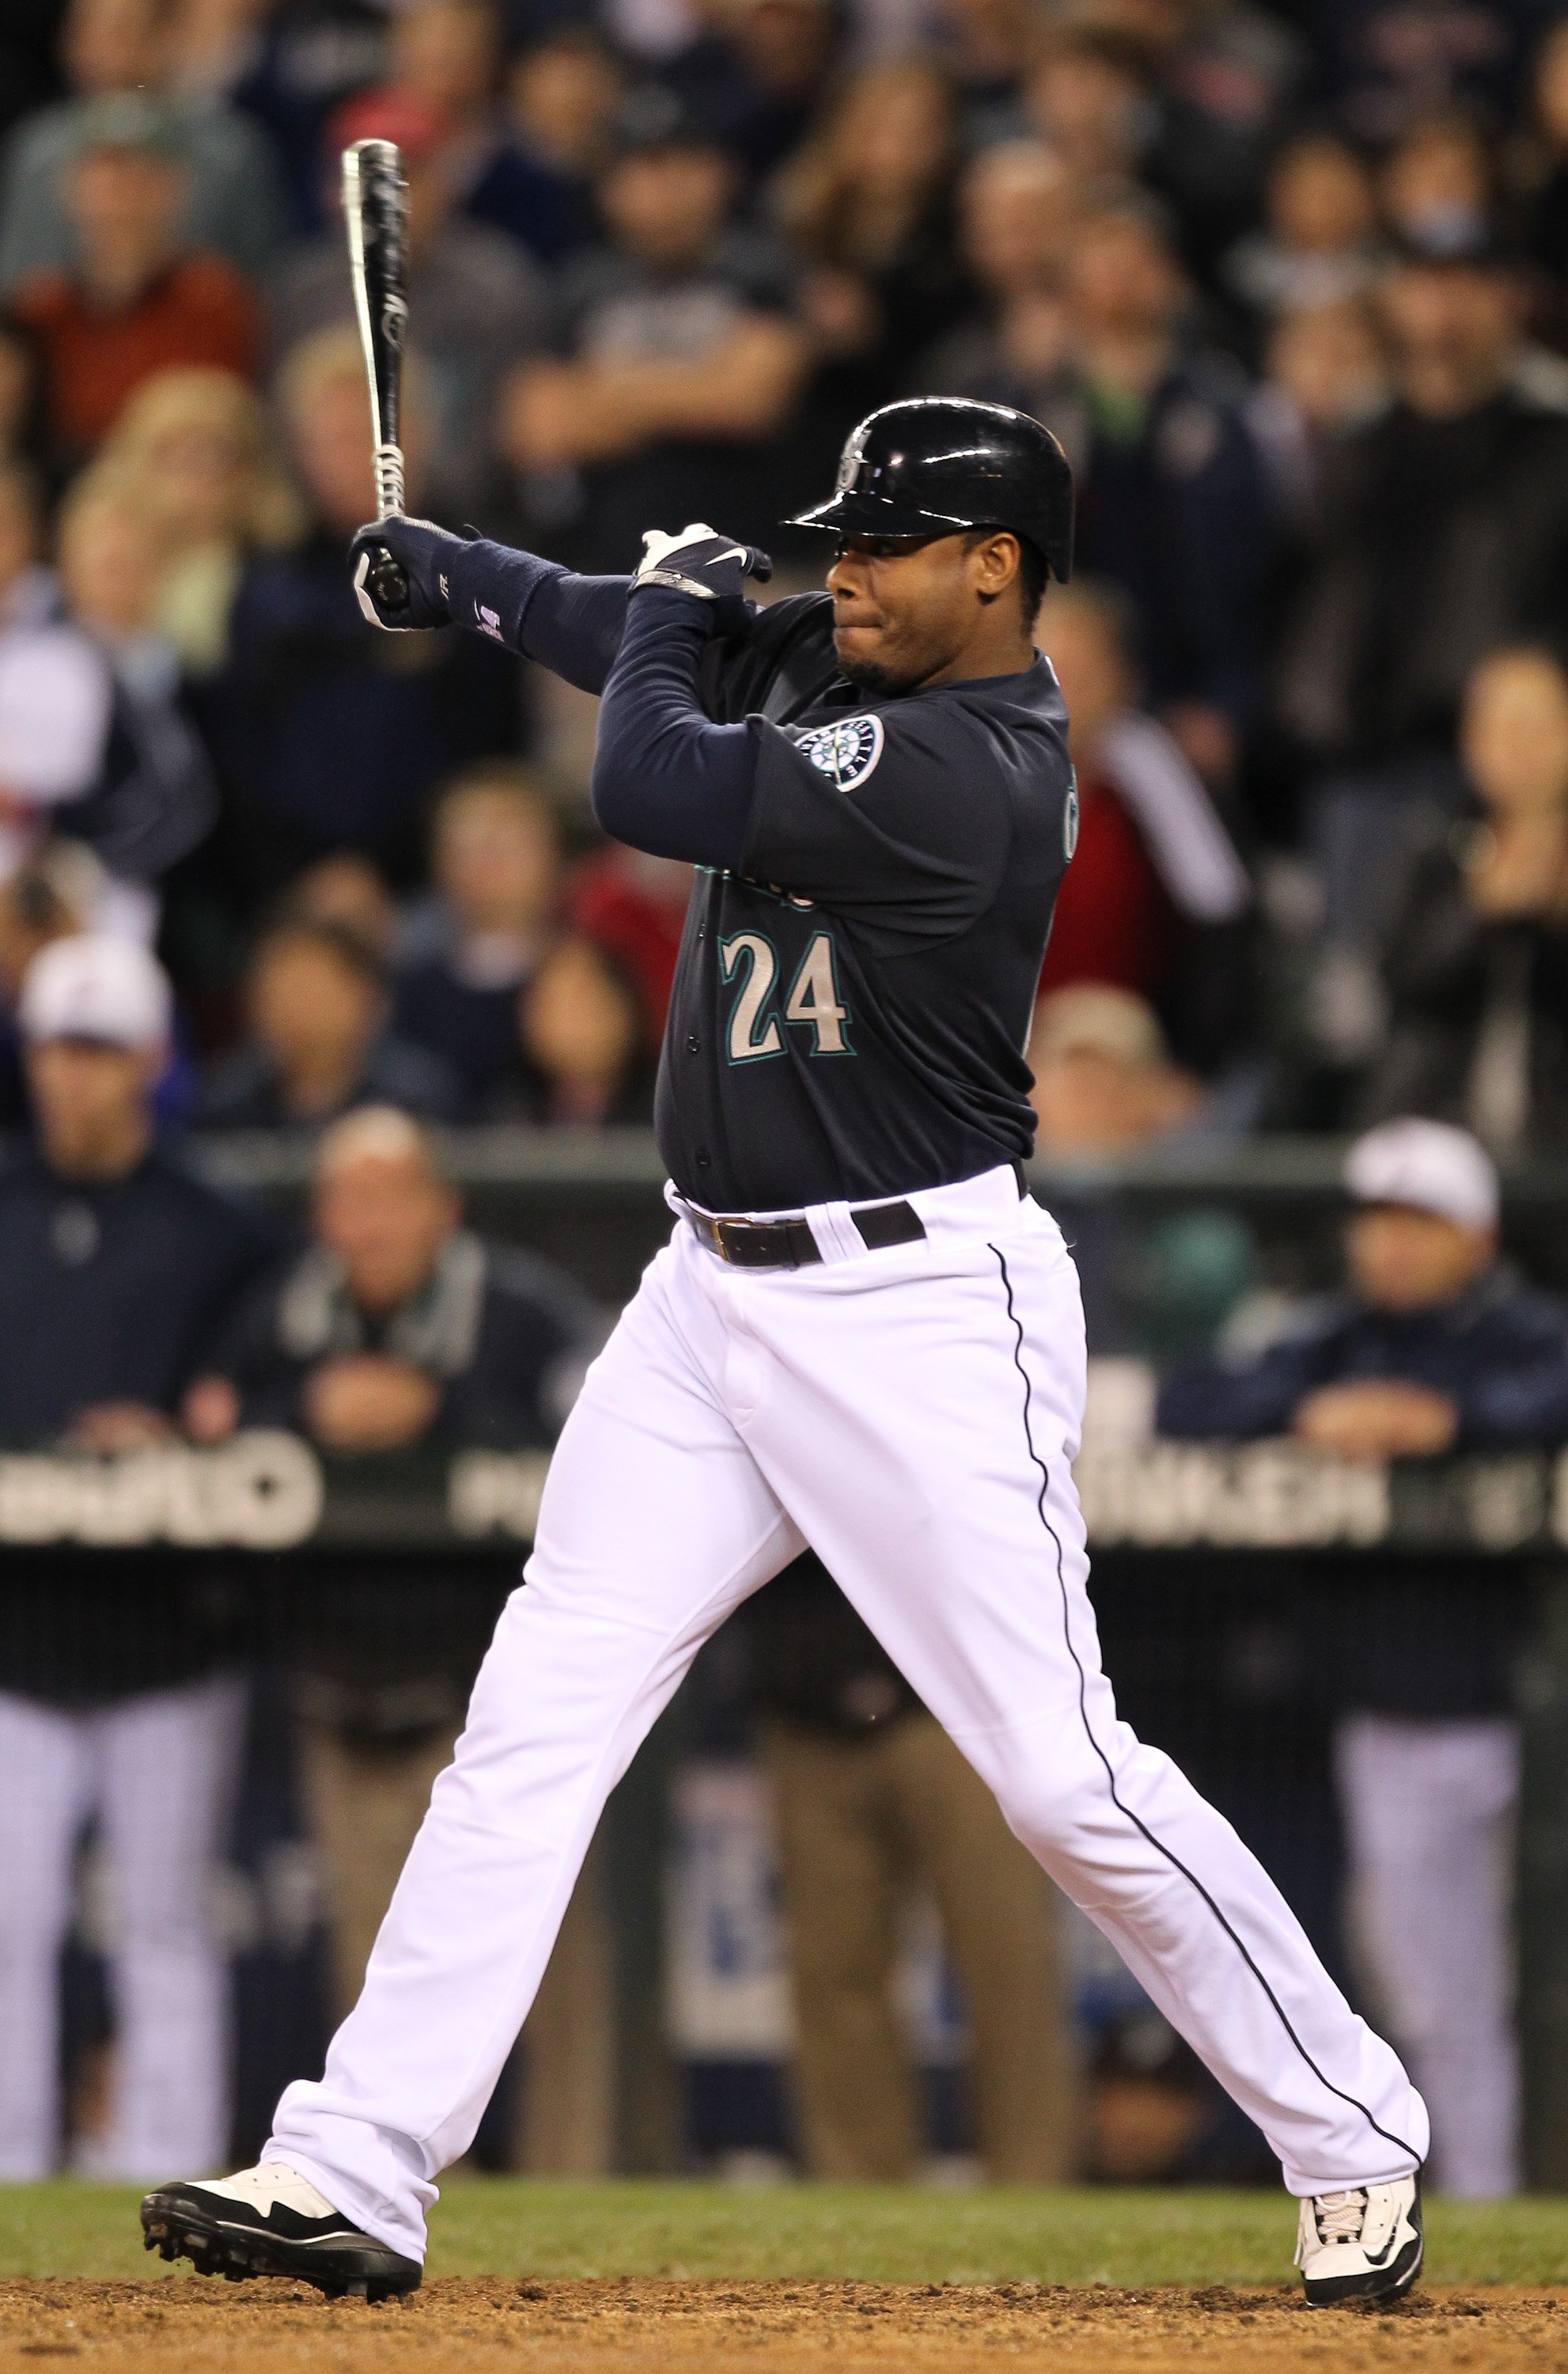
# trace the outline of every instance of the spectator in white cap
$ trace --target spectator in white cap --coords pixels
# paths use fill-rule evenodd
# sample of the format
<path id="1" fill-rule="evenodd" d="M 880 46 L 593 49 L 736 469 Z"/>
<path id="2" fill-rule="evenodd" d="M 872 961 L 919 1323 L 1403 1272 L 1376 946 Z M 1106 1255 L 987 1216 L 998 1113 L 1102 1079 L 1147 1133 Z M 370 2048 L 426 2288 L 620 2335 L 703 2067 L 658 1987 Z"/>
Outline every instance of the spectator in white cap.
<path id="1" fill-rule="evenodd" d="M 1415 1557 L 1408 1553 L 1309 1569 L 1310 1640 L 1336 1710 L 1334 1762 L 1346 1838 L 1357 1960 L 1431 2111 L 1433 2181 L 1470 2198 L 1507 2193 L 1519 2183 L 1517 2051 L 1512 2026 L 1511 1844 L 1519 1774 L 1513 1675 L 1525 1609 L 1522 1569 L 1473 1553 Z M 1310 1309 L 1287 1336 L 1243 1365 L 1198 1364 L 1167 1375 L 1159 1397 L 1159 1428 L 1169 1436 L 1243 1439 L 1286 1435 L 1342 1458 L 1378 1461 L 1568 1440 L 1568 1309 L 1526 1285 L 1498 1255 L 1499 1182 L 1487 1154 L 1465 1131 L 1408 1117 L 1379 1125 L 1354 1144 L 1346 1161 L 1348 1290 Z"/>
<path id="2" fill-rule="evenodd" d="M 137 1070 L 146 1070 L 167 1052 L 172 1009 L 170 983 L 158 961 L 140 944 L 113 935 L 83 933 L 55 942 L 40 953 L 23 981 L 18 1012 L 24 1034 L 34 1050 L 67 1045 L 113 1051 L 137 1057 Z"/>
<path id="3" fill-rule="evenodd" d="M 83 1817 L 93 1819 L 114 1878 L 114 2076 L 107 2131 L 73 2159 L 88 2172 L 140 2180 L 196 2154 L 208 2168 L 223 2161 L 228 2133 L 227 2008 L 223 1960 L 208 1922 L 213 1878 L 241 1721 L 243 1695 L 196 1579 L 166 1556 L 125 1554 L 111 1569 L 55 1550 L 29 1575 L 27 1551 L 10 1549 L 0 1606 L 0 2179 L 43 2177 L 67 2155 L 58 2087 L 57 1966 L 69 1914 L 71 1864 Z M 186 1176 L 155 1144 L 149 1100 L 170 1037 L 170 988 L 156 959 L 134 943 L 87 934 L 54 941 L 32 959 L 18 1001 L 37 1146 L 0 1177 L 0 1446 L 123 1452 L 169 1438 L 180 1403 L 231 1306 L 267 1252 L 257 1229 L 210 1190 Z"/>

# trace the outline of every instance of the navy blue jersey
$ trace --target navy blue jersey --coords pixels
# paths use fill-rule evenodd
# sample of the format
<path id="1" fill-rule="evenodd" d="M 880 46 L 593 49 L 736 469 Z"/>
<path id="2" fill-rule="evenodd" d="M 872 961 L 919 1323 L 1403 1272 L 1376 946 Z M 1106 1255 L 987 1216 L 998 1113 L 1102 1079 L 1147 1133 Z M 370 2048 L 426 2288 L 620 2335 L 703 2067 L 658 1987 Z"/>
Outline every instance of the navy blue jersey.
<path id="1" fill-rule="evenodd" d="M 833 1200 L 865 1201 L 962 1180 L 1030 1153 L 1035 1127 L 1024 1052 L 1055 897 L 1074 840 L 1076 807 L 1061 695 L 1043 657 L 1027 672 L 875 699 L 838 673 L 829 594 L 785 600 L 760 614 L 745 640 L 710 644 L 700 671 L 704 706 L 716 723 L 751 720 L 760 744 L 743 865 L 721 872 L 699 868 L 683 940 L 661 1062 L 656 1119 L 661 1151 L 680 1193 L 716 1212 L 775 1211 Z"/>

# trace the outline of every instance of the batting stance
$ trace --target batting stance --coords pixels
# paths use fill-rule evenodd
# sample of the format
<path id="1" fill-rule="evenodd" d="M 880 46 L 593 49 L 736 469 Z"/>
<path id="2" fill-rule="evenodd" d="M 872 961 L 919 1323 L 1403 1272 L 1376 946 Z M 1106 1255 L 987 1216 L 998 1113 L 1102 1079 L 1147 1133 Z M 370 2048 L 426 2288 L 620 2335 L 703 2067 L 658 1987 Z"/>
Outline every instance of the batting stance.
<path id="1" fill-rule="evenodd" d="M 227 2274 L 286 2274 L 380 2298 L 417 2285 L 436 2173 L 464 2152 L 532 1997 L 604 1800 L 708 1637 L 809 1543 L 1000 1800 L 1009 1823 L 1268 2137 L 1301 2204 L 1298 2254 L 1311 2301 L 1399 2294 L 1418 2274 L 1426 2110 L 1392 2051 L 1352 2012 L 1259 1863 L 1168 1759 L 1119 1722 L 1100 1659 L 1072 1474 L 1085 1382 L 1079 1285 L 1056 1223 L 1023 1193 L 1019 1166 L 1033 1143 L 1024 1047 L 1055 895 L 1075 840 L 1075 799 L 1060 693 L 1031 635 L 1047 573 L 1069 574 L 1072 483 L 1061 450 L 1038 423 L 1000 406 L 931 400 L 886 406 L 850 436 L 833 498 L 800 521 L 837 537 L 826 590 L 753 613 L 742 587 L 767 560 L 702 526 L 651 535 L 633 579 L 582 579 L 533 557 L 395 516 L 355 539 L 362 603 L 384 628 L 476 629 L 603 696 L 591 788 L 607 832 L 697 868 L 664 1046 L 656 1122 L 676 1225 L 592 1370 L 555 1453 L 525 1582 L 503 1613 L 451 1767 L 439 1779 L 353 2011 L 332 2044 L 322 2079 L 287 2089 L 261 2167 L 222 2182 L 169 2184 L 142 2205 L 148 2245 Z M 384 545 L 408 577 L 408 603 L 392 611 L 366 586 L 368 552 Z"/>

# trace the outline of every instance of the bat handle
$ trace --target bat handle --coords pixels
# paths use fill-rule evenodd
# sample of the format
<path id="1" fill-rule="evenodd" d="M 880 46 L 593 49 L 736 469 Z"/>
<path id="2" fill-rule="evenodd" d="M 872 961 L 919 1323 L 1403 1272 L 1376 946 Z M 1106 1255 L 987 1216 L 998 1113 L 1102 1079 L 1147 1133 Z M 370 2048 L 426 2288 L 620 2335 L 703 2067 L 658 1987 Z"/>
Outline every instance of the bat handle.
<path id="1" fill-rule="evenodd" d="M 408 581 L 404 570 L 383 547 L 372 561 L 367 579 L 368 585 L 376 601 L 386 610 L 405 609 L 409 601 Z"/>
<path id="2" fill-rule="evenodd" d="M 402 512 L 404 507 L 404 465 L 402 449 L 397 443 L 379 443 L 372 449 L 378 519 Z M 385 609 L 399 609 L 407 606 L 409 596 L 407 578 L 403 569 L 384 548 L 373 561 L 367 580 L 373 595 Z"/>

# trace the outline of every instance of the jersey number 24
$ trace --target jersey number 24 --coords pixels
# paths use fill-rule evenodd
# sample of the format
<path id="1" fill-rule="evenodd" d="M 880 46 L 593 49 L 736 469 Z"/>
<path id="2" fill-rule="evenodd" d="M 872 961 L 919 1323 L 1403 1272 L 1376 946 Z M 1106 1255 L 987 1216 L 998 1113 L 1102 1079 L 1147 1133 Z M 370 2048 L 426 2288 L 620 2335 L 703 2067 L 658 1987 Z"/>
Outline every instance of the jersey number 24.
<path id="1" fill-rule="evenodd" d="M 779 1014 L 770 1006 L 779 970 L 778 952 L 763 933 L 745 931 L 720 942 L 719 952 L 721 978 L 739 986 L 728 1024 L 727 1051 L 731 1064 L 760 1060 L 785 1052 Z M 833 942 L 829 934 L 820 930 L 811 939 L 797 967 L 781 1008 L 784 1024 L 809 1026 L 813 1033 L 813 1055 L 853 1053 L 847 1036 L 848 1010 L 839 996 Z"/>

